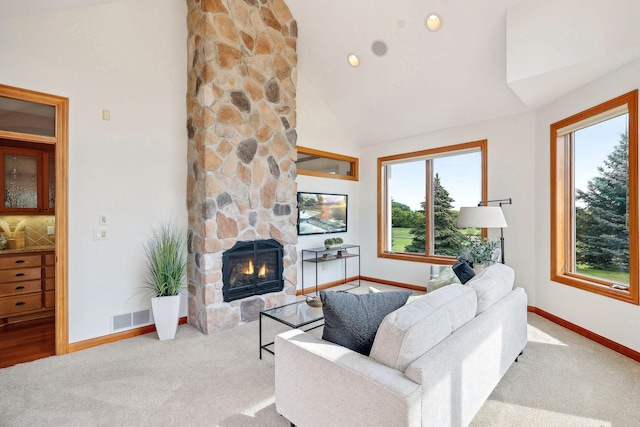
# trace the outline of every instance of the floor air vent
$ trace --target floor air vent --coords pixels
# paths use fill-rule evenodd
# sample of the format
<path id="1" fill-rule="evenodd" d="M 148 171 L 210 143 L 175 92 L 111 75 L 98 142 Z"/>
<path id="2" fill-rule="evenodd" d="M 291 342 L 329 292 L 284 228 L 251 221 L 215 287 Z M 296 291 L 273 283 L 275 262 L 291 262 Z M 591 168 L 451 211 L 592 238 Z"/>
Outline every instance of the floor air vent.
<path id="1" fill-rule="evenodd" d="M 136 311 L 133 312 L 116 315 L 111 316 L 111 331 L 114 332 L 141 326 L 147 325 L 152 323 L 149 309 L 144 310 Z"/>

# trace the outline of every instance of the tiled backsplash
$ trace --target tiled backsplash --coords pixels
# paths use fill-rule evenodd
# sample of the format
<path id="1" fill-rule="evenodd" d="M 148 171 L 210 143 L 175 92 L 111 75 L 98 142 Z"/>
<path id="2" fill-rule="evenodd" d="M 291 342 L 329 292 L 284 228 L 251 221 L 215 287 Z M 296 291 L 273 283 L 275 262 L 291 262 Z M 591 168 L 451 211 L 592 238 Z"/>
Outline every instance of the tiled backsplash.
<path id="1" fill-rule="evenodd" d="M 20 238 L 24 237 L 24 247 L 39 246 L 51 246 L 55 244 L 55 235 L 48 235 L 46 228 L 55 226 L 55 216 L 51 215 L 44 215 L 42 216 L 0 216 L 0 234 L 2 234 L 8 239 L 13 237 Z"/>

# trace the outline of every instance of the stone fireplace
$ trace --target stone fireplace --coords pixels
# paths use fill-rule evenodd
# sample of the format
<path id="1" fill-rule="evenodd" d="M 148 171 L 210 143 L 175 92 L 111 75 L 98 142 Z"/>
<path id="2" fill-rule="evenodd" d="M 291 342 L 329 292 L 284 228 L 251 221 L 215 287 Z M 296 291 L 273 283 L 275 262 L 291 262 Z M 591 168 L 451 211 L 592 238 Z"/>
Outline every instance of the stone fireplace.
<path id="1" fill-rule="evenodd" d="M 296 264 L 297 257 L 296 204 L 296 125 L 297 25 L 283 0 L 188 0 L 188 91 L 187 95 L 188 161 L 187 201 L 189 216 L 189 322 L 208 334 L 258 319 L 259 310 L 294 301 L 297 281 Z M 239 243 L 261 241 L 276 241 L 281 247 L 282 276 L 279 288 L 242 296 L 237 299 L 228 298 L 224 289 L 223 258 L 225 252 Z M 250 274 L 243 272 L 236 275 L 236 281 L 248 279 Z M 248 286 L 242 282 L 240 288 Z"/>

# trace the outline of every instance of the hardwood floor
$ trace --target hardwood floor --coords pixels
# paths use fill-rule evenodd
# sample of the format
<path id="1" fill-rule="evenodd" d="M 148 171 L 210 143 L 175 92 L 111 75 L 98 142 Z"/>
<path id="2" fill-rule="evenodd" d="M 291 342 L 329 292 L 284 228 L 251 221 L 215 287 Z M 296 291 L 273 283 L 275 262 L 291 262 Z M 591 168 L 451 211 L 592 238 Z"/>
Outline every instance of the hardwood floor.
<path id="1" fill-rule="evenodd" d="M 4 368 L 10 366 L 50 356 L 55 355 L 55 317 L 47 317 L 40 319 L 32 320 L 0 327 L 0 368 Z"/>

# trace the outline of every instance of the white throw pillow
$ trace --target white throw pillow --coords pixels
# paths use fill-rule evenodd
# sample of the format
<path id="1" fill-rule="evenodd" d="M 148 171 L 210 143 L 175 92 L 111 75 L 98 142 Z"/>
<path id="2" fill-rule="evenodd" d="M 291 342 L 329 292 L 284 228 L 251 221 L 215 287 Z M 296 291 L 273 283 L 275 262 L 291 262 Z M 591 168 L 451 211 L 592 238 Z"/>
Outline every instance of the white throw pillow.
<path id="1" fill-rule="evenodd" d="M 457 283 L 461 283 L 459 279 L 453 270 L 451 266 L 445 266 L 436 278 L 434 282 L 433 289 L 434 290 L 450 284 Z"/>
<path id="2" fill-rule="evenodd" d="M 513 289 L 515 274 L 513 269 L 503 264 L 499 263 L 490 266 L 482 270 L 482 272 L 475 276 L 465 284 L 475 290 L 477 294 L 478 305 L 476 314 L 480 314 L 490 307 L 509 293 Z"/>

